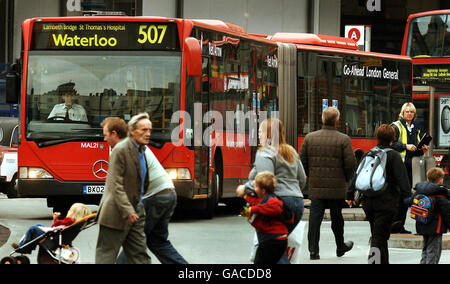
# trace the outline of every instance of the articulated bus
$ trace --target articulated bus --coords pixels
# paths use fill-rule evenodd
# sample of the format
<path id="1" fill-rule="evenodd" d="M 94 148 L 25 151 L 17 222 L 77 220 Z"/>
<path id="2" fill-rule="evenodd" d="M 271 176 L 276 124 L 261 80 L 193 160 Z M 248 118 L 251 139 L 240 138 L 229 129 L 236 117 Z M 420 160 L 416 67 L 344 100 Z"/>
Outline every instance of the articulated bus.
<path id="1" fill-rule="evenodd" d="M 413 101 L 417 109 L 418 117 L 433 138 L 431 145 L 437 164 L 441 164 L 445 168 L 450 165 L 447 154 L 450 147 L 450 31 L 450 10 L 437 10 L 409 15 L 403 39 L 402 54 L 411 57 L 413 62 L 414 75 L 413 82 L 414 86 L 413 97 Z"/>
<path id="2" fill-rule="evenodd" d="M 286 126 L 288 142 L 299 149 L 305 135 L 321 127 L 321 111 L 328 106 L 337 106 L 343 115 L 338 129 L 352 137 L 353 146 L 367 151 L 376 144 L 375 131 L 380 124 L 394 121 L 403 103 L 412 99 L 412 65 L 409 57 L 363 52 L 350 40 L 329 36 L 297 34 L 277 34 L 267 38 L 246 33 L 241 27 L 218 20 L 193 20 L 150 17 L 89 16 L 85 17 L 41 18 L 27 19 L 22 26 L 23 38 L 21 62 L 7 78 L 8 86 L 7 101 L 21 103 L 18 163 L 18 190 L 21 197 L 45 197 L 53 210 L 62 210 L 75 201 L 98 203 L 104 188 L 111 149 L 104 141 L 100 124 L 107 116 L 119 116 L 127 121 L 134 115 L 144 111 L 150 114 L 153 125 L 150 147 L 174 181 L 180 206 L 203 209 L 205 216 L 212 217 L 215 206 L 220 199 L 232 203 L 236 186 L 246 181 L 258 144 L 257 126 L 265 117 L 280 117 Z M 76 104 L 86 112 L 78 119 L 53 115 L 54 105 L 64 106 L 60 90 L 68 86 L 76 90 Z"/>
<path id="3" fill-rule="evenodd" d="M 290 104 L 297 107 L 291 109 L 291 125 L 296 132 L 292 135 L 298 138 L 297 143 L 298 150 L 306 134 L 321 128 L 321 116 L 323 108 L 334 106 L 340 110 L 341 117 L 338 129 L 351 137 L 353 149 L 361 149 L 366 152 L 377 144 L 375 134 L 379 125 L 397 120 L 402 105 L 406 102 L 411 100 L 412 88 L 412 63 L 410 57 L 361 51 L 352 39 L 324 35 L 293 33 L 277 33 L 266 37 L 281 44 L 291 45 L 290 52 L 278 60 L 282 61 L 289 57 L 294 69 L 290 76 L 280 76 L 280 87 L 291 86 L 291 92 L 297 95 L 290 97 Z M 280 109 L 280 117 L 287 115 Z"/>
<path id="4" fill-rule="evenodd" d="M 107 173 L 110 148 L 104 141 L 100 124 L 107 116 L 118 116 L 128 121 L 132 116 L 141 112 L 149 112 L 153 125 L 150 147 L 174 181 L 180 206 L 200 208 L 211 218 L 219 198 L 235 198 L 235 188 L 247 178 L 256 152 L 258 119 L 252 116 L 240 123 L 247 113 L 265 113 L 269 116 L 278 109 L 277 100 L 278 45 L 273 41 L 250 35 L 238 26 L 218 20 L 192 20 L 155 17 L 100 16 L 37 18 L 25 20 L 22 25 L 22 55 L 18 74 L 8 74 L 8 102 L 20 101 L 20 142 L 18 158 L 19 175 L 18 192 L 21 197 L 44 197 L 55 210 L 62 210 L 75 201 L 97 203 L 100 199 Z M 84 119 L 51 115 L 54 105 L 64 105 L 60 91 L 62 87 L 69 86 L 77 91 L 75 104 L 85 110 Z M 219 123 L 207 115 L 212 112 L 224 116 L 222 129 L 211 127 Z M 212 140 L 217 141 L 219 136 L 227 141 L 223 144 L 209 144 Z"/>

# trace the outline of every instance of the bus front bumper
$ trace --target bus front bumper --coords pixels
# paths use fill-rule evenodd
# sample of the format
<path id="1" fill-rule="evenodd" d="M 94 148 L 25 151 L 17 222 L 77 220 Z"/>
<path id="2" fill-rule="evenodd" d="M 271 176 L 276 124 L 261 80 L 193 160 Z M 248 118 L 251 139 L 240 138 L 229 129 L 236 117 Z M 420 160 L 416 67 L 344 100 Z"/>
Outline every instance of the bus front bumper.
<path id="1" fill-rule="evenodd" d="M 96 195 L 101 196 L 104 191 L 104 182 L 78 181 L 64 181 L 64 182 L 54 179 L 18 179 L 18 192 L 20 197 L 41 197 L 64 196 L 81 196 Z M 192 180 L 173 180 L 176 190 L 178 199 L 183 200 L 207 199 L 207 191 L 203 192 L 194 189 Z"/>
<path id="2" fill-rule="evenodd" d="M 18 179 L 18 192 L 20 197 L 38 197 L 61 196 L 68 196 L 97 195 L 101 196 L 103 192 L 104 188 L 104 182 L 78 181 L 64 181 L 64 182 L 54 179 Z"/>

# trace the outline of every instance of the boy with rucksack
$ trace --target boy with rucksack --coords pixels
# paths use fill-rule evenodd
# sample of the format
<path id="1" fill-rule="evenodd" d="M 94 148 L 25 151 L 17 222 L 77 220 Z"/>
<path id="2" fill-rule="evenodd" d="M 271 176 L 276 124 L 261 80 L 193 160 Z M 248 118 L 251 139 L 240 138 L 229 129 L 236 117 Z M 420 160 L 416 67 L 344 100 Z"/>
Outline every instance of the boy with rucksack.
<path id="1" fill-rule="evenodd" d="M 448 189 L 443 185 L 443 181 L 445 174 L 441 168 L 433 168 L 427 171 L 427 181 L 416 184 L 415 189 L 415 193 L 412 198 L 407 199 L 408 205 L 411 206 L 411 218 L 416 219 L 416 230 L 418 234 L 423 236 L 423 246 L 421 264 L 438 264 L 441 255 L 442 247 L 442 234 L 447 232 L 450 227 L 450 205 Z"/>

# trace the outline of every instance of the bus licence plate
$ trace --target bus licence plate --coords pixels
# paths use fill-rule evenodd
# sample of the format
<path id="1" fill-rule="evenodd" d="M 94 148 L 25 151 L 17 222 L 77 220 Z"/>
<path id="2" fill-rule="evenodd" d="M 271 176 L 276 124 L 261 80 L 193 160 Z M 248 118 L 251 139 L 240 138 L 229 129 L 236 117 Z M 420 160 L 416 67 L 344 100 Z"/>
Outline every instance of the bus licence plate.
<path id="1" fill-rule="evenodd" d="M 105 186 L 103 185 L 86 185 L 84 186 L 83 187 L 83 194 L 103 194 L 104 192 Z"/>

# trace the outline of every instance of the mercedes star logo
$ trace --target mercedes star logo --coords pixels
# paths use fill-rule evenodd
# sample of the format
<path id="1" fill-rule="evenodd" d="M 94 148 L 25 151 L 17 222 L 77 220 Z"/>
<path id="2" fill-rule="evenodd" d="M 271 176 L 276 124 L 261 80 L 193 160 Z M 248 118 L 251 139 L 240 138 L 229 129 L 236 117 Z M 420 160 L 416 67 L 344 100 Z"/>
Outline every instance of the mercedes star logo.
<path id="1" fill-rule="evenodd" d="M 99 179 L 106 179 L 108 167 L 108 162 L 104 160 L 97 160 L 93 165 L 92 169 L 94 176 L 98 178 Z"/>

